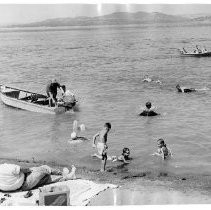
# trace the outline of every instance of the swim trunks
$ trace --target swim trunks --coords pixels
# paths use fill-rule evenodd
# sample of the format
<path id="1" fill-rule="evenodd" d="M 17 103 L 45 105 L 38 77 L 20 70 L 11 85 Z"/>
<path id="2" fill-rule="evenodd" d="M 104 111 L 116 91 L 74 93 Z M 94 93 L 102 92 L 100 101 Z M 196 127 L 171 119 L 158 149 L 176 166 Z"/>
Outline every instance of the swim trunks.
<path id="1" fill-rule="evenodd" d="M 105 160 L 103 159 L 107 158 L 107 145 L 101 142 L 98 142 L 97 145 L 97 149 L 98 153 L 102 156 L 102 160 Z"/>

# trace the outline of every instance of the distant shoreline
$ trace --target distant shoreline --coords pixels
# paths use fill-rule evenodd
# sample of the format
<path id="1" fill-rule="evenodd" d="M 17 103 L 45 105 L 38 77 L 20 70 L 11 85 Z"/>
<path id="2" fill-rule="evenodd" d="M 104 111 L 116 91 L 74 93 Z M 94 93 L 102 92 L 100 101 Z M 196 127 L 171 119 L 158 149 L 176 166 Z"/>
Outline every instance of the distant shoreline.
<path id="1" fill-rule="evenodd" d="M 84 25 L 56 26 L 34 26 L 28 27 L 30 26 L 24 27 L 6 27 L 0 26 L 0 33 L 20 32 L 34 32 L 53 31 L 73 31 L 82 30 L 80 31 L 87 30 L 93 30 L 107 29 L 129 28 L 141 28 L 139 29 L 146 28 L 153 28 L 153 27 L 157 28 L 161 27 L 159 28 L 180 27 L 210 27 L 211 25 L 211 23 L 196 24 L 196 23 L 191 24 L 171 23 L 158 23 L 160 24 L 153 23 L 149 23 L 147 24 L 123 24 L 117 25 L 113 24 L 107 25 Z"/>

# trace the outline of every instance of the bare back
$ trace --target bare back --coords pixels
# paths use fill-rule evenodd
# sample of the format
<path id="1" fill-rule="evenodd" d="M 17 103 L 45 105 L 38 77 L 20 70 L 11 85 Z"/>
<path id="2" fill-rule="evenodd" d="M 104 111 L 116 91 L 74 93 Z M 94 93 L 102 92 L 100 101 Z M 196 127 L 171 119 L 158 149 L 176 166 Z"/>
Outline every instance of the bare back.
<path id="1" fill-rule="evenodd" d="M 106 144 L 107 142 L 107 131 L 104 129 L 100 131 L 99 134 L 99 142 Z"/>

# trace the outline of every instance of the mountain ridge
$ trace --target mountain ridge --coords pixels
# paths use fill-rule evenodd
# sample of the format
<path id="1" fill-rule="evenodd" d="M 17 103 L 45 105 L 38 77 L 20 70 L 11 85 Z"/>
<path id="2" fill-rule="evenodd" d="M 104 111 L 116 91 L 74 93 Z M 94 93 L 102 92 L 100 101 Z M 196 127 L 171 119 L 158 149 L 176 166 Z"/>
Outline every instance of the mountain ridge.
<path id="1" fill-rule="evenodd" d="M 90 17 L 82 16 L 75 17 L 57 18 L 47 19 L 42 21 L 29 23 L 8 25 L 7 27 L 9 28 L 18 27 L 49 27 L 70 26 L 75 26 L 108 25 L 138 24 L 151 23 L 170 23 L 203 22 L 209 22 L 209 20 L 211 24 L 211 16 L 204 16 L 192 18 L 184 17 L 185 16 L 171 15 L 158 12 L 147 13 L 147 12 L 140 11 L 135 13 L 123 12 L 117 12 L 101 16 Z"/>

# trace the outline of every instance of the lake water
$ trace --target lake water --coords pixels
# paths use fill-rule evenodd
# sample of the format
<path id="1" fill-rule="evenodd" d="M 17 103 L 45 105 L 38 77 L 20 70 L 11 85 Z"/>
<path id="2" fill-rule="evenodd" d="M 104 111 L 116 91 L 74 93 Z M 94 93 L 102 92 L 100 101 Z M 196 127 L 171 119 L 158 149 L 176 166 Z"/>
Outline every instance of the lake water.
<path id="1" fill-rule="evenodd" d="M 177 49 L 184 46 L 190 49 L 197 44 L 204 46 L 211 51 L 211 28 L 207 26 L 166 26 L 147 25 L 143 26 L 136 26 L 86 27 L 68 28 L 64 30 L 42 30 L 12 31 L 0 30 L 0 83 L 32 91 L 45 93 L 45 85 L 49 79 L 55 77 L 75 93 L 79 102 L 79 111 L 73 114 L 53 115 L 34 113 L 8 107 L 0 102 L 0 158 L 13 158 L 43 160 L 82 167 L 95 170 L 100 168 L 100 161 L 90 157 L 95 152 L 89 141 L 81 144 L 69 144 L 73 121 L 77 120 L 87 126 L 86 132 L 82 134 L 90 138 L 101 129 L 105 122 L 109 122 L 113 125 L 108 137 L 109 155 L 121 154 L 123 147 L 129 147 L 133 161 L 127 166 L 129 171 L 138 170 L 138 171 L 156 169 L 164 166 L 166 170 L 176 173 L 211 174 L 211 143 L 210 139 L 211 133 L 210 121 L 211 117 L 211 91 L 189 94 L 178 94 L 175 89 L 176 83 L 197 88 L 211 88 L 211 61 L 210 57 L 200 58 L 181 58 Z M 150 156 L 156 149 L 156 139 L 163 137 L 175 156 L 164 164 L 157 158 Z M 161 116 L 150 118 L 139 117 L 140 109 L 149 99 L 156 107 Z M 145 73 L 162 81 L 162 85 L 151 83 L 142 83 Z M 107 164 L 112 167 L 112 162 Z"/>

